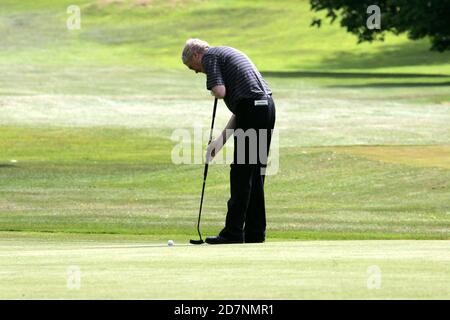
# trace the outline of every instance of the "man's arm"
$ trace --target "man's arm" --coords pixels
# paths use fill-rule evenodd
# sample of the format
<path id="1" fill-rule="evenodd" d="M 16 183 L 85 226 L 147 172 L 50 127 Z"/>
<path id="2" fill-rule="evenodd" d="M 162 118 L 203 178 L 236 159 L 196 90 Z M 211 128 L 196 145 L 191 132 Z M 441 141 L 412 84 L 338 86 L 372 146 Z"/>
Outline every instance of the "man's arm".
<path id="1" fill-rule="evenodd" d="M 228 122 L 221 135 L 222 139 L 220 140 L 222 143 L 222 145 L 224 145 L 228 139 L 233 133 L 233 130 L 236 129 L 236 117 L 233 113 Z M 220 139 L 220 138 L 221 137 L 217 138 Z"/>
<path id="2" fill-rule="evenodd" d="M 226 90 L 224 85 L 215 85 L 211 90 L 211 94 L 217 98 L 219 99 L 223 99 L 224 98 L 226 94 Z"/>
<path id="3" fill-rule="evenodd" d="M 214 140 L 208 145 L 206 155 L 206 162 L 209 163 L 222 148 L 228 139 L 233 133 L 236 128 L 236 118 L 234 114 L 233 114 L 227 124 L 220 136 L 216 139 Z"/>

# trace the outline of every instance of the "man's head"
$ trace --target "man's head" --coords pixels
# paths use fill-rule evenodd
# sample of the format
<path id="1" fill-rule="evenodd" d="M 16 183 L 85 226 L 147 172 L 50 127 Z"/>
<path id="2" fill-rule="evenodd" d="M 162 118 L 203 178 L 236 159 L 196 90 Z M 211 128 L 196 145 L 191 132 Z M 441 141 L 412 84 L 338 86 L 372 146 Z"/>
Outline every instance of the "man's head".
<path id="1" fill-rule="evenodd" d="M 204 72 L 204 70 L 201 61 L 204 53 L 209 47 L 208 43 L 202 40 L 198 39 L 190 39 L 186 41 L 184 49 L 182 53 L 182 60 L 185 65 L 190 69 L 195 71 L 196 73 L 200 72 Z"/>

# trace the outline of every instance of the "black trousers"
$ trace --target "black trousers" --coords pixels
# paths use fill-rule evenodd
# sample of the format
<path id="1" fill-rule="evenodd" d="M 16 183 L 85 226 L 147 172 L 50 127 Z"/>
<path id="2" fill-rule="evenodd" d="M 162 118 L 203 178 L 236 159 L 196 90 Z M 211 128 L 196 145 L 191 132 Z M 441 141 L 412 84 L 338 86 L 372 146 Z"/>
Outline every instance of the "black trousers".
<path id="1" fill-rule="evenodd" d="M 220 235 L 228 238 L 249 241 L 261 241 L 265 239 L 266 221 L 265 199 L 264 194 L 265 171 L 275 119 L 275 105 L 272 98 L 268 96 L 257 100 L 267 100 L 267 105 L 259 102 L 255 105 L 255 99 L 243 100 L 237 105 L 236 120 L 237 127 L 234 136 L 234 160 L 230 167 L 230 197 L 227 204 L 228 209 L 225 226 Z"/>

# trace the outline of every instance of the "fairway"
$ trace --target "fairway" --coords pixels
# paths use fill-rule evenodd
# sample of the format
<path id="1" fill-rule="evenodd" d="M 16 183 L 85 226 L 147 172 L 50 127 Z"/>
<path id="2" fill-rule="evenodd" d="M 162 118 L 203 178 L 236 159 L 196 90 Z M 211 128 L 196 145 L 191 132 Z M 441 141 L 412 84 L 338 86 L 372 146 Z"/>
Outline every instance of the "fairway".
<path id="1" fill-rule="evenodd" d="M 310 29 L 312 17 L 308 1 L 214 1 L 2 0 L 0 6 L 0 223 L 0 299 L 450 299 L 450 52 L 430 52 L 428 40 L 411 41 L 405 36 L 388 35 L 384 42 L 356 44 L 356 38 L 335 24 Z M 266 178 L 267 243 L 230 246 L 190 246 L 187 241 L 197 236 L 196 227 L 203 173 L 203 163 L 175 164 L 171 153 L 179 142 L 173 134 L 180 129 L 193 138 L 197 129 L 209 130 L 213 99 L 205 87 L 205 75 L 192 73 L 181 62 L 181 50 L 188 37 L 204 38 L 213 46 L 227 45 L 241 49 L 253 60 L 272 89 L 277 111 L 276 122 L 277 137 L 271 146 L 273 173 Z M 214 162 L 209 168 L 201 225 L 203 236 L 216 235 L 223 227 L 230 193 L 228 164 Z M 81 30 L 66 30 L 67 6 L 77 3 L 82 13 Z M 216 137 L 232 115 L 220 100 L 215 121 Z M 80 269 L 80 289 L 67 288 L 67 271 L 72 265 Z M 375 269 L 380 271 L 381 282 L 378 288 L 368 288 L 367 282 Z M 208 139 L 206 133 L 200 142 L 202 155 Z M 232 143 L 217 158 L 231 154 Z M 175 240 L 175 247 L 166 246 L 169 239 Z"/>
<path id="2" fill-rule="evenodd" d="M 449 299 L 450 241 L 287 241 L 256 244 L 213 246 L 194 246 L 178 240 L 172 248 L 162 241 L 117 238 L 100 236 L 80 237 L 57 235 L 40 236 L 35 234 L 19 235 L 12 233 L 4 234 L 0 240 L 0 282 L 2 286 L 0 299 L 170 299 L 281 299 Z M 79 271 L 79 286 L 73 287 L 67 270 L 76 267 Z M 238 282 L 240 290 L 235 290 Z"/>

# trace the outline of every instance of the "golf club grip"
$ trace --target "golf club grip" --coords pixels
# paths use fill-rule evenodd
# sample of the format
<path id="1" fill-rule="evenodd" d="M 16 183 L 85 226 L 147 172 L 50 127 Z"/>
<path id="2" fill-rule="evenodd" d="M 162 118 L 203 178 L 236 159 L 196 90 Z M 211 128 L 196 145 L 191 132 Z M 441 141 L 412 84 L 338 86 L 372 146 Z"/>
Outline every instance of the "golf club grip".
<path id="1" fill-rule="evenodd" d="M 212 119 L 210 132 L 210 136 L 209 140 L 208 145 L 211 143 L 212 139 L 213 130 L 214 126 L 216 112 L 218 100 L 219 99 L 215 98 L 214 103 L 214 105 Z M 205 163 L 204 174 L 204 179 L 205 181 L 207 176 L 208 170 L 208 163 Z"/>
<path id="2" fill-rule="evenodd" d="M 204 171 L 204 180 L 206 180 L 208 171 L 208 164 L 205 164 Z"/>
<path id="3" fill-rule="evenodd" d="M 211 128 L 210 132 L 210 136 L 209 140 L 208 145 L 211 143 L 212 139 L 213 130 L 215 118 L 218 101 L 218 98 L 215 98 L 214 103 L 213 113 L 212 118 Z"/>

